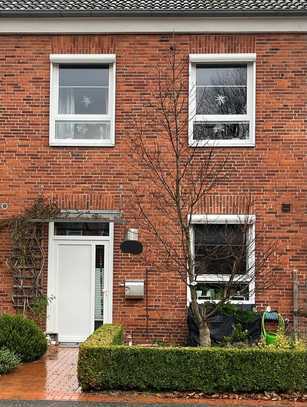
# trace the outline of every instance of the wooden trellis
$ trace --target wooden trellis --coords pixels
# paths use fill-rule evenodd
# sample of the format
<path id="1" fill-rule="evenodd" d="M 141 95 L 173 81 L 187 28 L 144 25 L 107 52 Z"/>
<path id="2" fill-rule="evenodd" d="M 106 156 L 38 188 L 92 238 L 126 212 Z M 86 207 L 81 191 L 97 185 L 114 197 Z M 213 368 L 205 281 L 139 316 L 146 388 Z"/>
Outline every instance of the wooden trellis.
<path id="1" fill-rule="evenodd" d="M 46 256 L 43 241 L 43 236 L 44 224 L 58 215 L 59 210 L 54 203 L 46 202 L 42 197 L 36 200 L 31 208 L 27 209 L 23 215 L 2 221 L 0 225 L 0 229 L 4 227 L 9 227 L 11 232 L 12 246 L 7 262 L 12 272 L 13 282 L 13 290 L 12 299 L 15 309 L 24 313 L 30 310 L 34 301 L 44 295 L 43 288 L 43 272 L 45 268 Z"/>
<path id="2" fill-rule="evenodd" d="M 42 240 L 43 224 L 39 223 L 33 223 L 28 225 L 28 227 L 23 229 L 24 236 L 22 240 L 16 240 L 9 260 L 10 267 L 13 274 L 13 291 L 12 300 L 15 308 L 24 312 L 31 307 L 34 299 L 43 295 L 43 272 L 45 264 L 45 260 L 46 256 L 44 250 Z"/>

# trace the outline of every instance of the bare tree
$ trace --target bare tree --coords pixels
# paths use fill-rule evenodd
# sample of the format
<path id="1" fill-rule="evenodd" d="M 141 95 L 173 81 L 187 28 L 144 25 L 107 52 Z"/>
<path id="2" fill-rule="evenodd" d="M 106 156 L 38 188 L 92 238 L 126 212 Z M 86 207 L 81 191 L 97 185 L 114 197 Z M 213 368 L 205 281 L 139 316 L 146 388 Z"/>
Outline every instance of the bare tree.
<path id="1" fill-rule="evenodd" d="M 168 270 L 177 272 L 182 281 L 187 284 L 189 288 L 193 317 L 199 329 L 201 346 L 211 345 L 208 321 L 219 308 L 233 297 L 247 295 L 242 293 L 254 278 L 255 260 L 247 262 L 247 252 L 250 258 L 255 259 L 253 253 L 255 249 L 254 238 L 247 239 L 251 225 L 250 205 L 245 217 L 237 222 L 237 229 L 227 225 L 219 229 L 220 242 L 209 245 L 211 229 L 200 227 L 193 232 L 193 215 L 199 212 L 201 206 L 208 195 L 218 192 L 228 179 L 231 172 L 231 165 L 226 154 L 209 146 L 199 149 L 196 142 L 193 146 L 188 145 L 187 137 L 189 125 L 188 113 L 187 62 L 179 58 L 174 44 L 170 48 L 168 63 L 157 69 L 154 79 L 156 83 L 156 90 L 150 97 L 149 101 L 144 100 L 144 110 L 136 115 L 132 127 L 134 133 L 131 137 L 131 154 L 134 162 L 143 175 L 142 185 L 135 179 L 133 185 L 133 194 L 138 210 L 138 218 L 159 243 L 164 254 L 164 260 Z M 217 295 L 211 295 L 214 291 L 209 289 L 201 296 L 198 282 L 201 275 L 209 275 L 216 269 L 222 267 L 221 273 L 217 273 L 221 278 L 222 288 Z M 261 258 L 263 267 L 272 250 L 268 250 Z M 200 304 L 202 297 L 210 301 L 210 308 Z M 195 238 L 194 233 L 198 234 L 197 244 L 192 245 Z M 190 89 L 191 94 L 195 93 L 195 89 Z"/>

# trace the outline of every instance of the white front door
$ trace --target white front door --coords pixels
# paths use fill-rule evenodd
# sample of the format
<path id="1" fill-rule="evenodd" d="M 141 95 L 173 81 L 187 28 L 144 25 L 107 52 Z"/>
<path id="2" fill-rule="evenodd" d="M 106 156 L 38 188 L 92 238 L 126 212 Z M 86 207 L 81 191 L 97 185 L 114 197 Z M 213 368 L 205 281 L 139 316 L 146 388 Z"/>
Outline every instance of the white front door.
<path id="1" fill-rule="evenodd" d="M 95 330 L 95 323 L 112 322 L 112 264 L 111 241 L 95 240 L 88 237 L 56 237 L 51 232 L 49 248 L 48 287 L 48 294 L 49 302 L 47 320 L 47 332 L 51 334 L 57 334 L 59 342 L 82 342 Z"/>
<path id="2" fill-rule="evenodd" d="M 92 245 L 91 243 L 86 244 L 78 242 L 57 243 L 56 259 L 58 266 L 57 274 L 58 278 L 58 291 L 57 295 L 58 315 L 58 338 L 60 342 L 80 342 L 85 340 L 93 330 L 94 319 L 93 318 L 93 293 L 94 283 L 93 274 L 94 264 Z"/>

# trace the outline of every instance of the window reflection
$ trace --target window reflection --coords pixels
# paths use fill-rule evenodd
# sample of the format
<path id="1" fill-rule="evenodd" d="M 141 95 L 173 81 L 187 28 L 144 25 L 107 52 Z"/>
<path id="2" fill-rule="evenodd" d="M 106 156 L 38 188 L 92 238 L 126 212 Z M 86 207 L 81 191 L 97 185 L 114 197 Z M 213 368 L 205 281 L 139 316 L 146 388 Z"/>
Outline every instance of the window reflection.
<path id="1" fill-rule="evenodd" d="M 54 234 L 57 236 L 109 236 L 109 223 L 103 222 L 55 222 L 55 230 Z"/>

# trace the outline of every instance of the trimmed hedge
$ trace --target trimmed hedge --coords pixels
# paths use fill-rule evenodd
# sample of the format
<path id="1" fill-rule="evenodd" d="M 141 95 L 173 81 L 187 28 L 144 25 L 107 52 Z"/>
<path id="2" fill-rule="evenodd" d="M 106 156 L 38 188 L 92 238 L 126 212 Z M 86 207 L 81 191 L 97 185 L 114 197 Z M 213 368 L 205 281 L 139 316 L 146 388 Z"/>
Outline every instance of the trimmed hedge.
<path id="1" fill-rule="evenodd" d="M 119 345 L 123 344 L 124 336 L 124 332 L 122 327 L 118 325 L 108 324 L 104 324 L 95 331 L 86 341 L 87 346 L 102 346 Z"/>
<path id="2" fill-rule="evenodd" d="M 41 357 L 47 351 L 47 340 L 42 330 L 37 326 L 35 322 L 20 315 L 5 315 L 0 316 L 0 348 L 4 347 L 18 355 L 23 362 L 33 361 Z"/>
<path id="3" fill-rule="evenodd" d="M 129 389 L 163 391 L 200 391 L 206 393 L 224 392 L 303 391 L 307 389 L 307 351 L 281 350 L 254 348 L 186 348 L 175 347 L 151 348 L 118 345 L 119 339 L 122 335 L 122 330 L 119 326 L 109 327 L 98 329 L 89 339 L 80 346 L 78 366 L 78 376 L 80 384 L 83 390 Z M 109 339 L 102 338 L 107 333 Z M 114 337 L 109 336 L 113 331 Z"/>
<path id="4" fill-rule="evenodd" d="M 7 349 L 3 348 L 4 349 L 0 349 L 0 375 L 5 374 L 12 370 L 12 369 L 16 368 L 21 361 L 19 357 L 13 352 Z"/>

